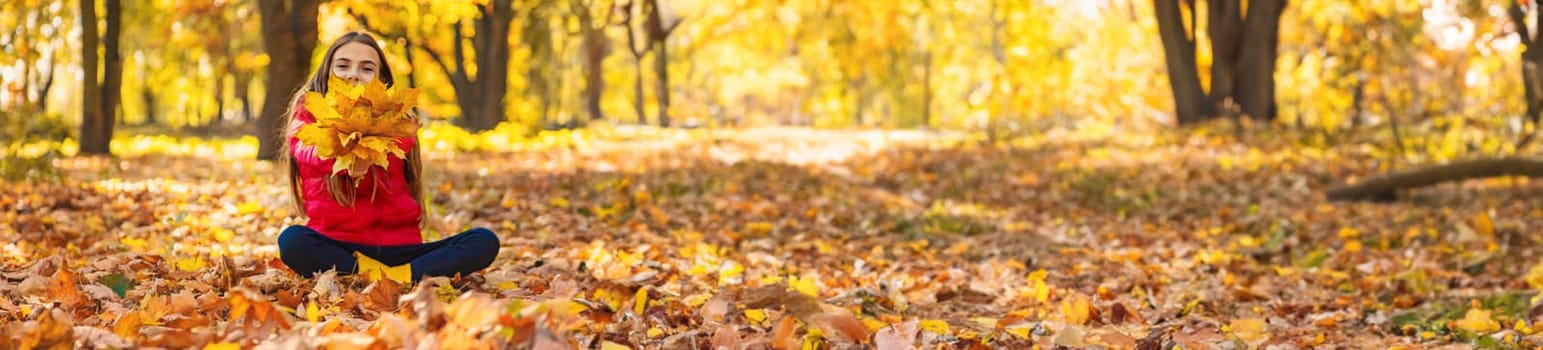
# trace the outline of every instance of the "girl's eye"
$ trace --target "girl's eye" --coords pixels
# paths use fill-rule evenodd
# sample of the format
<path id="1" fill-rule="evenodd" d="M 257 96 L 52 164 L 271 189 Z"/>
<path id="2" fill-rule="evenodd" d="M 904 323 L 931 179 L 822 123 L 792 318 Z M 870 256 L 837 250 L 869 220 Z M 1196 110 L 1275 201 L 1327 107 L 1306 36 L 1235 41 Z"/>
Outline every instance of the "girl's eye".
<path id="1" fill-rule="evenodd" d="M 368 68 L 363 69 L 364 72 L 372 72 L 375 70 Z"/>

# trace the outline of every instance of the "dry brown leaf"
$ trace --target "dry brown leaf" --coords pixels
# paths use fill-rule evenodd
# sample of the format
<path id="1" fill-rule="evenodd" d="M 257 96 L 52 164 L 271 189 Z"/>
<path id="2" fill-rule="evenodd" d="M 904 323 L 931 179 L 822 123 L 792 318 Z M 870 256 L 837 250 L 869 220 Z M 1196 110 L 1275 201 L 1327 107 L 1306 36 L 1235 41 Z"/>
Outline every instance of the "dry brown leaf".
<path id="1" fill-rule="evenodd" d="M 919 349 L 915 344 L 916 339 L 919 332 L 918 321 L 913 319 L 905 322 L 890 325 L 880 329 L 876 334 L 874 338 L 874 344 L 877 349 L 894 349 L 898 350 L 907 349 Z"/>
<path id="2" fill-rule="evenodd" d="M 73 343 L 75 339 L 73 322 L 68 314 L 58 308 L 51 307 L 40 311 L 37 321 L 30 321 L 23 324 L 19 347 L 25 349 L 68 347 Z"/>
<path id="3" fill-rule="evenodd" d="M 792 316 L 783 316 L 777 322 L 772 329 L 771 336 L 772 349 L 785 350 L 791 350 L 800 349 L 802 345 L 801 338 L 795 335 L 799 327 Z"/>
<path id="4" fill-rule="evenodd" d="M 242 287 L 237 287 L 230 292 L 228 297 L 230 305 L 229 320 L 233 322 L 238 319 L 242 320 L 239 324 L 246 332 L 262 332 L 276 330 L 287 330 L 294 324 L 290 314 L 281 310 L 274 304 L 265 300 L 260 294 Z"/>
<path id="5" fill-rule="evenodd" d="M 714 331 L 709 340 L 711 347 L 715 349 L 720 348 L 726 348 L 735 349 L 738 345 L 742 344 L 742 334 L 733 326 L 724 324 L 717 327 Z"/>
<path id="6" fill-rule="evenodd" d="M 437 297 L 435 291 L 435 283 L 428 281 L 423 281 L 417 285 L 413 291 L 400 297 L 400 301 L 405 307 L 403 314 L 410 319 L 416 320 L 419 328 L 432 332 L 438 331 L 446 323 L 444 307 Z"/>
<path id="7" fill-rule="evenodd" d="M 74 273 L 67 268 L 59 268 L 49 281 L 47 288 L 47 295 L 50 299 L 58 302 L 63 306 L 71 309 L 84 306 L 91 301 L 80 292 Z"/>
<path id="8" fill-rule="evenodd" d="M 112 331 L 96 327 L 80 326 L 73 327 L 73 333 L 78 340 L 76 346 L 80 347 L 97 348 L 110 348 L 121 349 L 132 348 L 134 344 L 127 339 L 116 334 Z"/>
<path id="9" fill-rule="evenodd" d="M 726 317 L 732 310 L 732 305 L 728 293 L 721 293 L 714 296 L 701 306 L 699 313 L 705 321 L 722 322 L 726 321 Z"/>
<path id="10" fill-rule="evenodd" d="M 1122 303 L 1117 303 L 1112 304 L 1109 318 L 1111 324 L 1118 325 L 1122 324 L 1126 322 L 1131 322 L 1139 324 L 1145 323 L 1145 321 L 1140 314 L 1129 309 Z"/>
<path id="11" fill-rule="evenodd" d="M 364 332 L 378 340 L 388 349 L 413 348 L 418 346 L 422 337 L 422 331 L 410 325 L 409 321 L 394 313 L 385 313 Z"/>
<path id="12" fill-rule="evenodd" d="M 205 332 L 196 332 L 174 328 L 154 326 L 141 329 L 141 334 L 146 335 L 146 345 L 170 348 L 188 348 L 203 345 L 209 341 L 209 335 Z"/>
<path id="13" fill-rule="evenodd" d="M 339 297 L 341 293 L 341 288 L 336 280 L 337 274 L 337 270 L 328 270 L 316 275 L 314 284 L 312 289 L 317 299 L 327 300 Z"/>
<path id="14" fill-rule="evenodd" d="M 1116 348 L 1128 349 L 1133 348 L 1137 345 L 1137 339 L 1134 338 L 1123 333 L 1113 332 L 1115 333 L 1107 333 L 1100 336 L 1100 340 L 1106 345 Z"/>
<path id="15" fill-rule="evenodd" d="M 397 310 L 399 305 L 399 301 L 402 297 L 399 284 L 389 280 L 377 281 L 366 287 L 362 302 L 362 306 L 369 310 L 380 312 L 388 312 Z"/>
<path id="16" fill-rule="evenodd" d="M 869 338 L 869 330 L 861 321 L 848 312 L 844 311 L 827 311 L 810 316 L 806 321 L 806 323 L 827 333 L 844 339 L 847 341 L 860 343 L 867 342 Z"/>
<path id="17" fill-rule="evenodd" d="M 0 298 L 0 313 L 9 313 L 19 311 L 19 308 L 8 298 Z"/>
<path id="18" fill-rule="evenodd" d="M 188 314 L 197 312 L 198 308 L 198 302 L 194 295 L 188 292 L 184 291 L 169 296 L 169 312 L 173 314 Z"/>
<path id="19" fill-rule="evenodd" d="M 118 295 L 111 289 L 100 284 L 84 284 L 79 286 L 80 290 L 90 297 L 91 300 L 98 301 L 114 301 L 118 299 Z"/>
<path id="20" fill-rule="evenodd" d="M 576 348 L 558 334 L 545 327 L 538 326 L 533 341 L 532 339 L 531 350 L 568 350 Z"/>
<path id="21" fill-rule="evenodd" d="M 492 324 L 498 319 L 501 308 L 485 295 L 476 294 L 460 298 L 445 307 L 444 311 L 450 324 L 456 325 L 463 329 L 475 329 Z"/>

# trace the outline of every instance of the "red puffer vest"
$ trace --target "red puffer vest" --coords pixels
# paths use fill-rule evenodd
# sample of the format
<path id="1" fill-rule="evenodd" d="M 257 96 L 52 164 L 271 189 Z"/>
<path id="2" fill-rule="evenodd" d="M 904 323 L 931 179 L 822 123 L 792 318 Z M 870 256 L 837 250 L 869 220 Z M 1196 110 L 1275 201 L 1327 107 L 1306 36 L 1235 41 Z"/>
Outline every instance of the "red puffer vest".
<path id="1" fill-rule="evenodd" d="M 313 147 L 302 145 L 294 135 L 303 125 L 315 122 L 315 116 L 304 108 L 304 96 L 296 106 L 293 120 L 287 127 L 292 158 L 298 169 L 304 207 L 309 220 L 307 226 L 330 238 L 341 241 L 374 246 L 394 246 L 423 243 L 419 225 L 422 213 L 420 205 L 413 197 L 406 179 L 406 161 L 390 156 L 388 168 L 372 167 L 355 188 L 355 199 L 352 206 L 342 206 L 328 192 L 326 179 L 333 169 L 334 160 L 317 158 Z M 416 138 L 404 138 L 402 146 L 405 150 L 413 148 Z"/>

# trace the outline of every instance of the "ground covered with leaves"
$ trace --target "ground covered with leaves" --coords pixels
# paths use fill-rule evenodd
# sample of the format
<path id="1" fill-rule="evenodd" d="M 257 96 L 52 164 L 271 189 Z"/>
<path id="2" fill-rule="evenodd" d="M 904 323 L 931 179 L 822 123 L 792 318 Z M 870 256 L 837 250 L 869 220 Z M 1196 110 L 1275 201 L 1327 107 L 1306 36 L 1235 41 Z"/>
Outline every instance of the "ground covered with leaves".
<path id="1" fill-rule="evenodd" d="M 1421 189 L 1394 203 L 1325 202 L 1324 188 L 1391 168 L 1371 147 L 1314 147 L 1278 134 L 1212 135 L 1192 131 L 1150 136 L 1047 134 L 1006 146 L 983 146 L 967 138 L 924 132 L 757 130 L 740 131 L 659 131 L 547 137 L 537 146 L 482 152 L 430 151 L 427 160 L 432 239 L 473 226 L 490 227 L 502 237 L 502 250 L 493 267 L 481 274 L 402 285 L 328 273 L 312 280 L 298 277 L 278 260 L 273 242 L 282 226 L 304 222 L 290 209 L 279 171 L 271 164 L 250 160 L 250 146 L 170 145 L 116 159 L 66 158 L 54 160 L 58 175 L 0 184 L 0 344 L 11 347 L 507 348 L 664 349 L 930 348 L 1221 348 L 1532 347 L 1543 343 L 1533 296 L 1543 283 L 1543 273 L 1534 272 L 1543 220 L 1543 187 L 1518 179 L 1476 181 Z M 430 149 L 455 148 L 429 139 Z"/>

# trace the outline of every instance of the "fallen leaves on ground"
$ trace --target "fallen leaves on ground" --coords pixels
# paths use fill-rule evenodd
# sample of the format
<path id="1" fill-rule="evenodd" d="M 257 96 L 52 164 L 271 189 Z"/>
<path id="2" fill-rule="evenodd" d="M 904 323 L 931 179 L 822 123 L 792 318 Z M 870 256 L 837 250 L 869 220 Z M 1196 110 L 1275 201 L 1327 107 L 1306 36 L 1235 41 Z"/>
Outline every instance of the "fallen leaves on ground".
<path id="1" fill-rule="evenodd" d="M 1537 286 L 1539 187 L 1522 179 L 1485 180 L 1425 189 L 1395 203 L 1324 203 L 1322 188 L 1385 166 L 1355 147 L 1316 148 L 1262 136 L 1245 143 L 1228 137 L 1183 134 L 1042 142 L 989 148 L 917 133 L 765 130 L 695 134 L 689 139 L 592 140 L 510 153 L 428 153 L 431 239 L 476 225 L 497 231 L 504 247 L 490 270 L 460 279 L 434 278 L 413 285 L 328 274 L 300 279 L 277 259 L 273 241 L 284 225 L 297 224 L 278 171 L 268 162 L 154 154 L 123 159 L 77 158 L 56 160 L 64 179 L 3 184 L 0 259 L 0 342 L 7 347 L 465 348 L 606 349 L 679 348 L 948 348 L 1103 347 L 1120 348 L 1310 347 L 1327 344 L 1356 348 L 1468 345 L 1528 347 L 1543 344 L 1534 326 L 1543 312 L 1532 302 Z"/>

